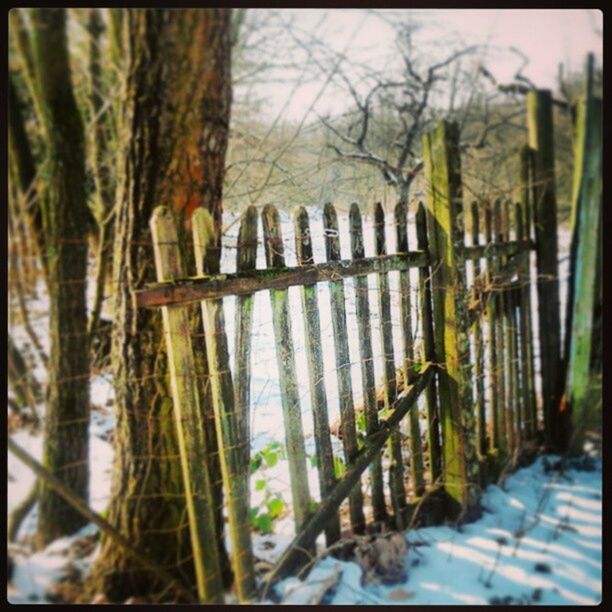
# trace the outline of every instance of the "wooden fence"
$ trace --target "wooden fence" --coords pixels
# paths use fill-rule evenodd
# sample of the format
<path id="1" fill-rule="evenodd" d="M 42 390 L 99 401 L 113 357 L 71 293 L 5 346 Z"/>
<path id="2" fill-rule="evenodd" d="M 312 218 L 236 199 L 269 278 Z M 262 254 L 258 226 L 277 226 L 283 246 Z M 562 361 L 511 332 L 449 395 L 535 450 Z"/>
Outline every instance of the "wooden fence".
<path id="1" fill-rule="evenodd" d="M 391 519 L 397 528 L 407 527 L 424 500 L 435 500 L 445 518 L 464 514 L 476 505 L 479 488 L 496 478 L 508 459 L 534 440 L 538 427 L 531 300 L 530 250 L 536 249 L 539 268 L 550 274 L 557 247 L 545 232 L 556 231 L 555 218 L 538 216 L 539 195 L 548 169 L 538 129 L 547 116 L 545 92 L 534 92 L 532 141 L 521 156 L 524 185 L 521 201 L 472 202 L 463 207 L 458 133 L 455 125 L 443 122 L 423 140 L 427 201 L 415 213 L 417 245 L 408 244 L 408 207 L 401 202 L 394 210 L 397 253 L 387 253 L 383 207 L 374 208 L 375 255 L 365 256 L 361 211 L 357 205 L 350 207 L 350 259 L 341 259 L 339 226 L 335 207 L 327 203 L 322 214 L 327 262 L 314 262 L 309 214 L 301 207 L 294 216 L 297 267 L 286 267 L 278 209 L 268 204 L 261 213 L 267 269 L 256 269 L 257 211 L 250 207 L 241 218 L 235 274 L 207 275 L 207 247 L 214 238 L 209 212 L 200 209 L 193 215 L 193 240 L 198 276 L 188 276 L 182 266 L 176 227 L 169 209 L 158 207 L 151 222 L 159 284 L 137 292 L 137 303 L 144 307 L 162 307 L 182 465 L 186 487 L 199 595 L 203 601 L 222 601 L 219 562 L 216 551 L 210 478 L 205 468 L 206 445 L 199 402 L 187 304 L 201 303 L 237 593 L 243 603 L 255 597 L 256 587 L 249 521 L 249 478 L 250 347 L 254 292 L 269 291 L 275 338 L 296 536 L 265 580 L 268 584 L 307 564 L 313 554 L 317 537 L 324 531 L 328 547 L 341 538 L 340 504 L 348 498 L 351 531 L 362 534 L 366 528 L 363 476 L 369 471 L 369 502 L 374 522 Z M 335 474 L 323 366 L 317 282 L 329 284 L 345 472 L 339 479 Z M 305 446 L 291 324 L 297 315 L 303 317 L 321 499 L 314 507 L 308 485 Z M 349 354 L 344 279 L 354 278 L 366 437 L 358 440 Z M 367 278 L 376 274 L 384 368 L 382 382 L 386 418 L 380 418 L 376 397 Z M 404 388 L 397 387 L 388 275 L 399 272 L 400 308 Z M 237 295 L 236 353 L 231 364 L 221 298 Z M 548 372 L 558 331 L 547 326 L 541 350 L 544 391 L 555 389 Z M 541 316 L 548 316 L 558 298 L 556 272 L 543 288 L 538 286 Z M 301 287 L 302 313 L 289 312 L 288 287 Z M 410 269 L 418 269 L 418 304 L 411 304 Z M 418 398 L 425 397 L 427 431 L 422 431 L 416 407 Z M 414 312 L 423 335 L 417 351 L 412 336 Z M 406 449 L 399 427 L 405 419 L 409 435 Z M 540 223 L 536 241 L 532 240 L 533 217 Z M 470 245 L 465 242 L 465 219 L 470 228 Z M 543 404 L 546 423 L 551 414 Z"/>

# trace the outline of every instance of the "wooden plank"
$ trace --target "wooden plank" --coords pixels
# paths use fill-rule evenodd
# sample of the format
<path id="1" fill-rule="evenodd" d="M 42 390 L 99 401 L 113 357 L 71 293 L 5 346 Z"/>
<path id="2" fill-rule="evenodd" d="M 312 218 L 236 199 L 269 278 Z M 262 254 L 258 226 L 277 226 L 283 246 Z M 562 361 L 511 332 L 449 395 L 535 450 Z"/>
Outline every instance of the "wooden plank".
<path id="1" fill-rule="evenodd" d="M 315 284 L 302 286 L 301 294 L 306 350 L 309 374 L 311 400 L 314 420 L 314 430 L 321 499 L 325 499 L 332 489 L 336 482 L 333 459 L 333 451 L 331 442 L 323 364 L 323 355 L 321 343 L 321 331 L 317 293 L 317 288 Z M 307 265 L 314 263 L 311 236 L 308 215 L 305 208 L 301 207 L 296 210 L 294 217 L 296 252 L 298 264 Z M 327 546 L 330 546 L 340 538 L 340 518 L 338 512 L 332 514 L 325 529 Z"/>
<path id="2" fill-rule="evenodd" d="M 187 601 L 195 603 L 193 591 L 180 582 L 171 573 L 151 559 L 150 555 L 141 552 L 133 546 L 132 542 L 102 516 L 91 509 L 82 498 L 50 471 L 37 461 L 24 449 L 15 442 L 10 435 L 6 437 L 8 450 L 33 471 L 38 478 L 43 480 L 83 516 L 98 526 L 101 532 L 115 543 L 121 547 L 144 567 L 148 569 L 166 583 L 169 588 L 175 589 L 183 595 Z"/>
<path id="3" fill-rule="evenodd" d="M 520 384 L 522 399 L 522 406 L 523 412 L 521 416 L 524 433 L 527 439 L 533 439 L 536 431 L 535 390 L 533 364 L 533 350 L 531 330 L 530 286 L 530 269 L 529 256 L 526 254 L 519 278 L 521 285 L 519 292 L 520 373 L 521 377 Z M 526 221 L 527 209 L 519 203 L 515 203 L 515 220 L 517 235 L 524 236 L 528 231 Z"/>
<path id="4" fill-rule="evenodd" d="M 214 515 L 212 489 L 206 461 L 207 450 L 199 401 L 196 372 L 191 340 L 188 310 L 182 307 L 163 307 L 162 312 L 165 339 L 169 364 L 174 411 L 190 529 L 198 594 L 201 600 L 208 603 L 223 603 L 223 588 L 217 547 L 209 544 L 217 542 Z M 181 259 L 176 228 L 170 208 L 160 206 L 155 209 L 150 221 L 158 281 L 166 281 L 185 275 Z"/>
<path id="5" fill-rule="evenodd" d="M 435 376 L 427 386 L 425 393 L 428 427 L 428 440 L 430 467 L 430 476 L 432 485 L 438 481 L 442 472 L 441 463 L 440 424 Z M 427 268 L 419 268 L 419 307 L 423 336 L 421 358 L 424 362 L 436 363 L 431 292 L 431 271 Z M 418 249 L 429 253 L 427 230 L 426 210 L 422 202 L 419 202 L 416 217 L 416 228 Z"/>
<path id="6" fill-rule="evenodd" d="M 389 255 L 381 258 L 375 257 L 355 261 L 351 260 L 339 260 L 315 265 L 254 270 L 232 274 L 221 274 L 202 277 L 190 277 L 178 279 L 172 282 L 153 284 L 145 289 L 134 291 L 138 307 L 155 307 L 182 304 L 231 295 L 247 295 L 258 291 L 276 289 L 286 289 L 292 286 L 298 286 L 343 279 L 366 274 L 406 270 L 415 267 L 422 267 L 428 264 L 425 254 L 420 252 L 411 252 L 407 256 Z"/>
<path id="7" fill-rule="evenodd" d="M 502 257 L 494 258 L 494 273 L 492 277 L 493 291 L 493 298 L 496 304 L 495 309 L 495 332 L 496 354 L 495 372 L 496 376 L 496 387 L 499 399 L 498 407 L 500 442 L 499 450 L 502 457 L 506 457 L 510 452 L 508 425 L 508 407 L 506 401 L 507 394 L 506 385 L 506 359 L 507 355 L 505 341 L 505 307 L 501 281 L 498 274 L 499 269 L 505 263 Z M 501 201 L 496 199 L 493 206 L 494 239 L 498 242 L 504 241 Z"/>
<path id="8" fill-rule="evenodd" d="M 506 431 L 509 451 L 513 453 L 518 445 L 516 426 L 515 402 L 516 394 L 514 373 L 516 362 L 514 340 L 514 332 L 512 294 L 506 283 L 500 284 L 503 315 L 504 350 L 505 402 Z M 510 227 L 509 204 L 506 200 L 500 203 L 501 209 L 501 232 L 500 239 L 506 243 L 510 238 Z M 502 267 L 507 263 L 505 256 L 502 260 Z"/>
<path id="9" fill-rule="evenodd" d="M 376 396 L 376 386 L 372 348 L 371 331 L 371 322 L 368 293 L 368 281 L 366 276 L 357 276 L 354 280 L 359 341 L 361 376 L 362 374 L 363 402 L 367 436 L 372 435 L 378 431 L 378 412 Z M 373 513 L 375 521 L 385 521 L 387 514 L 384 494 L 383 477 L 381 455 L 374 457 L 369 470 L 370 474 Z M 357 260 L 365 257 L 362 220 L 358 204 L 352 203 L 350 210 L 350 230 L 352 259 Z"/>
<path id="10" fill-rule="evenodd" d="M 432 246 L 433 285 L 436 355 L 443 356 L 444 366 L 440 370 L 439 390 L 443 440 L 444 474 L 443 478 L 446 491 L 461 509 L 470 506 L 475 502 L 476 491 L 474 487 L 480 480 L 475 441 L 475 430 L 472 407 L 471 372 L 469 352 L 465 274 L 465 262 L 456 251 L 463 242 L 463 214 L 458 124 L 442 121 L 436 129 L 424 136 L 423 145 L 427 195 L 427 206 L 430 213 Z"/>
<path id="11" fill-rule="evenodd" d="M 329 284 L 332 325 L 334 334 L 336 365 L 341 420 L 342 442 L 347 466 L 351 466 L 358 452 L 358 447 L 352 389 L 351 367 L 346 319 L 344 285 L 342 280 L 333 280 Z M 337 261 L 341 260 L 339 233 L 337 216 L 334 206 L 329 203 L 324 206 L 323 221 L 324 225 L 326 253 L 328 261 Z M 349 510 L 352 528 L 355 533 L 362 533 L 365 529 L 365 518 L 363 510 L 363 495 L 358 481 L 349 497 Z"/>
<path id="12" fill-rule="evenodd" d="M 552 98 L 550 90 L 534 90 L 527 94 L 527 119 L 529 134 L 529 144 L 533 154 L 533 169 L 534 213 L 538 280 L 537 284 L 538 298 L 538 311 L 540 326 L 540 356 L 542 376 L 542 389 L 545 431 L 545 439 L 548 447 L 557 450 L 563 450 L 563 433 L 559 426 L 561 421 L 559 409 L 560 387 L 559 374 L 561 367 L 560 314 L 558 273 L 557 208 L 555 189 L 554 156 L 554 133 L 552 111 Z"/>
<path id="13" fill-rule="evenodd" d="M 489 384 L 489 403 L 492 415 L 491 421 L 492 429 L 490 449 L 495 450 L 505 448 L 503 444 L 501 410 L 500 399 L 498 391 L 498 353 L 497 334 L 498 302 L 495 291 L 490 291 L 486 304 L 486 313 L 488 337 L 488 362 Z M 485 241 L 487 245 L 493 244 L 493 212 L 490 205 L 485 208 L 484 214 L 485 226 Z M 487 270 L 486 284 L 490 289 L 494 286 L 497 268 L 497 262 L 489 250 L 486 259 Z"/>
<path id="14" fill-rule="evenodd" d="M 538 420 L 535 379 L 534 344 L 531 303 L 532 284 L 531 275 L 531 256 L 524 255 L 524 267 L 521 277 L 525 280 L 521 295 L 521 307 L 524 318 L 524 336 L 527 340 L 525 355 L 526 360 L 525 367 L 529 395 L 527 404 L 528 408 L 530 425 L 528 429 L 533 438 L 538 430 Z M 521 150 L 521 204 L 523 211 L 523 235 L 526 239 L 531 237 L 533 224 L 532 205 L 531 197 L 533 192 L 530 186 L 530 175 L 532 171 L 532 152 L 529 146 L 525 145 Z"/>
<path id="15" fill-rule="evenodd" d="M 271 289 L 270 294 L 271 306 L 284 421 L 285 439 L 290 476 L 294 517 L 297 531 L 303 526 L 309 515 L 311 501 L 308 483 L 304 439 L 294 354 L 291 319 L 289 310 L 288 293 L 286 289 Z M 266 205 L 262 212 L 266 260 L 268 268 L 284 268 L 284 250 L 278 210 L 273 205 Z"/>
<path id="16" fill-rule="evenodd" d="M 384 446 L 389 437 L 409 411 L 415 408 L 418 397 L 425 387 L 430 383 L 434 369 L 433 364 L 425 364 L 420 374 L 415 380 L 412 386 L 404 390 L 387 419 L 381 422 L 379 431 L 375 434 L 366 438 L 364 446 L 354 458 L 354 463 L 347 470 L 342 479 L 338 481 L 330 494 L 321 504 L 317 510 L 287 548 L 272 571 L 265 578 L 265 583 L 267 587 L 273 583 L 295 573 L 296 569 L 311 560 L 303 551 L 310 548 L 326 524 L 330 515 L 356 486 L 361 476 Z"/>
<path id="17" fill-rule="evenodd" d="M 389 410 L 396 398 L 397 390 L 392 332 L 391 307 L 388 274 L 377 274 L 378 294 L 378 302 L 380 321 L 381 352 L 383 360 L 383 396 L 385 409 Z M 406 493 L 404 485 L 404 469 L 402 453 L 402 433 L 399 429 L 390 437 L 389 448 L 391 463 L 389 469 L 389 484 L 391 499 L 395 517 L 396 527 L 400 530 L 404 528 L 402 515 L 402 511 L 406 504 Z M 375 253 L 378 257 L 386 254 L 385 217 L 383 206 L 379 203 L 374 206 L 374 231 Z"/>
<path id="18" fill-rule="evenodd" d="M 477 314 L 472 325 L 472 331 L 475 348 L 474 377 L 476 394 L 475 398 L 477 449 L 480 461 L 484 459 L 487 453 L 485 405 L 484 380 L 485 373 L 484 366 L 484 343 L 482 334 L 481 323 L 484 312 L 484 304 L 480 299 L 482 288 L 482 273 L 480 259 L 474 259 L 474 285 L 473 290 L 474 300 L 479 303 Z M 471 228 L 472 244 L 478 247 L 480 240 L 480 221 L 478 203 L 474 201 L 471 204 Z"/>
<path id="19" fill-rule="evenodd" d="M 250 441 L 250 397 L 251 375 L 251 348 L 253 313 L 253 294 L 241 295 L 236 297 L 235 319 L 234 370 L 234 390 L 236 410 L 239 415 L 239 420 L 243 439 Z M 257 209 L 253 206 L 249 206 L 242 216 L 239 230 L 236 261 L 237 272 L 241 272 L 255 269 L 257 253 L 257 226 L 258 218 Z M 247 452 L 247 467 L 250 458 Z"/>
<path id="20" fill-rule="evenodd" d="M 405 380 L 409 385 L 415 376 L 415 360 L 412 330 L 412 320 L 410 271 L 399 272 L 400 288 L 400 310 L 404 360 L 403 371 Z M 418 409 L 410 412 L 409 422 L 410 458 L 410 471 L 415 495 L 420 497 L 425 490 L 423 459 Z M 403 202 L 396 204 L 395 213 L 395 222 L 397 242 L 396 250 L 398 254 L 409 252 L 408 226 L 407 222 L 408 206 Z"/>
<path id="21" fill-rule="evenodd" d="M 569 449 L 572 454 L 579 454 L 582 450 L 586 428 L 599 425 L 601 415 L 588 403 L 593 401 L 591 390 L 593 383 L 590 365 L 593 342 L 593 323 L 597 269 L 599 263 L 597 259 L 599 226 L 601 218 L 602 178 L 602 135 L 601 131 L 602 103 L 598 97 L 579 102 L 577 127 L 578 131 L 577 146 L 583 147 L 583 167 L 578 179 L 576 214 L 576 257 L 575 276 L 572 280 L 574 287 L 574 299 L 567 381 L 567 393 L 571 418 L 571 437 L 569 441 Z"/>
<path id="22" fill-rule="evenodd" d="M 245 436 L 244 415 L 236 410 L 233 382 L 230 367 L 230 359 L 224 319 L 223 298 L 201 301 L 207 357 L 209 368 L 220 462 L 226 497 L 231 549 L 231 556 L 237 595 L 240 602 L 248 602 L 255 594 L 256 589 L 249 519 L 249 460 L 250 440 Z M 198 274 L 204 274 L 207 251 L 215 242 L 214 222 L 209 211 L 203 208 L 197 208 L 192 216 L 194 251 Z"/>

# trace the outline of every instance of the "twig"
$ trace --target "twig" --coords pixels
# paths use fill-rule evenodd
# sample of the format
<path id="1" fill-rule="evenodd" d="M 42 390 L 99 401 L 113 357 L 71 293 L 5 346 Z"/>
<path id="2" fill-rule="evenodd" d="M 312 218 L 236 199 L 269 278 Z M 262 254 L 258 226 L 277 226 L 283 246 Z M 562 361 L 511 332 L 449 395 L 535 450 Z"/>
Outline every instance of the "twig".
<path id="1" fill-rule="evenodd" d="M 37 461 L 25 450 L 21 447 L 9 436 L 7 440 L 9 450 L 36 474 L 39 478 L 43 480 L 80 513 L 99 527 L 102 532 L 153 573 L 165 582 L 174 587 L 180 592 L 187 596 L 189 601 L 194 601 L 193 592 L 181 584 L 171 574 L 134 548 L 127 538 L 125 537 L 100 515 L 94 511 L 75 493 Z"/>

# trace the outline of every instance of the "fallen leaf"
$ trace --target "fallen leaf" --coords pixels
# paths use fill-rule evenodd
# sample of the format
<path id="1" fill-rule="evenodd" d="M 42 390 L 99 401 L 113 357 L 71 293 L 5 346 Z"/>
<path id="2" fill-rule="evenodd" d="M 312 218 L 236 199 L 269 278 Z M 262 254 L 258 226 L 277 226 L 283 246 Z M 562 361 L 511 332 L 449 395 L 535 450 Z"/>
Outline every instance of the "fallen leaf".
<path id="1" fill-rule="evenodd" d="M 407 591 L 402 588 L 397 588 L 389 593 L 387 596 L 387 599 L 394 601 L 411 599 L 415 595 L 414 592 Z"/>

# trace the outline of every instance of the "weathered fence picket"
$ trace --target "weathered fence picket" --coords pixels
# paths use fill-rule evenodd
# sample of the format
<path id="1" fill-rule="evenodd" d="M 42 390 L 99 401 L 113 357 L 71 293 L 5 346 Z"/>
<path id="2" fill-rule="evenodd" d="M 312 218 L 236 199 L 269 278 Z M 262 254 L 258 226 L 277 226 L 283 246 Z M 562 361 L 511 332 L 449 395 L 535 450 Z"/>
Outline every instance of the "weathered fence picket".
<path id="1" fill-rule="evenodd" d="M 536 241 L 538 306 L 539 320 L 546 324 L 546 333 L 539 333 L 543 407 L 546 443 L 549 447 L 562 448 L 563 444 L 560 428 L 562 417 L 559 413 L 561 356 L 559 284 L 558 279 L 557 212 L 555 189 L 554 154 L 554 133 L 552 113 L 552 96 L 550 90 L 537 90 L 528 92 L 527 101 L 527 119 L 529 134 L 529 143 L 532 153 L 532 186 L 534 194 L 533 209 Z"/>
<path id="2" fill-rule="evenodd" d="M 371 319 L 369 305 L 367 276 L 355 276 L 354 284 L 359 341 L 363 396 L 363 408 L 365 417 L 366 433 L 369 437 L 378 431 L 378 415 L 376 393 L 376 387 L 370 323 Z M 370 470 L 372 504 L 375 521 L 384 521 L 387 515 L 384 492 L 382 464 L 380 455 L 373 459 Z M 358 205 L 353 203 L 350 209 L 349 221 L 350 225 L 351 251 L 353 260 L 363 259 L 365 255 L 363 237 L 362 219 Z"/>
<path id="3" fill-rule="evenodd" d="M 397 386 L 392 332 L 391 309 L 391 303 L 388 274 L 380 272 L 377 276 L 378 290 L 378 303 L 380 322 L 381 352 L 383 360 L 383 390 L 384 406 L 386 411 L 391 410 L 397 396 Z M 406 493 L 404 485 L 404 469 L 402 451 L 402 434 L 399 429 L 392 434 L 389 442 L 390 446 L 391 463 L 389 471 L 389 485 L 392 504 L 397 528 L 403 529 L 403 510 L 406 506 Z M 377 203 L 374 208 L 374 231 L 375 253 L 378 257 L 386 255 L 385 214 L 381 204 Z"/>
<path id="4" fill-rule="evenodd" d="M 311 501 L 307 475 L 305 447 L 293 344 L 291 318 L 289 312 L 288 294 L 286 289 L 271 289 L 270 294 L 274 333 L 284 421 L 285 439 L 290 476 L 295 523 L 297 530 L 304 524 L 309 514 Z M 278 210 L 273 205 L 267 205 L 263 210 L 262 215 L 266 260 L 268 268 L 284 268 L 284 250 Z"/>
<path id="5" fill-rule="evenodd" d="M 251 365 L 251 345 L 253 314 L 253 294 L 236 296 L 235 324 L 234 365 L 234 382 L 236 410 L 239 414 L 243 429 L 242 435 L 245 440 L 250 440 L 250 409 Z M 236 268 L 238 272 L 254 270 L 256 266 L 257 248 L 257 228 L 258 216 L 256 207 L 249 206 L 242 217 L 239 230 L 236 259 Z"/>
<path id="6" fill-rule="evenodd" d="M 505 315 L 503 293 L 503 285 L 499 276 L 499 269 L 503 268 L 504 260 L 502 256 L 494 259 L 493 266 L 494 273 L 493 280 L 493 298 L 495 302 L 495 342 L 497 346 L 496 354 L 497 358 L 495 366 L 496 380 L 496 386 L 499 399 L 498 404 L 498 417 L 500 444 L 500 458 L 503 459 L 511 453 L 511 446 L 509 442 L 508 407 L 506 401 L 506 391 L 505 368 L 507 347 L 505 342 L 506 338 L 504 331 Z M 503 231 L 501 209 L 501 201 L 497 198 L 494 203 L 493 214 L 494 240 L 499 243 L 503 242 L 504 236 Z"/>
<path id="7" fill-rule="evenodd" d="M 352 388 L 351 369 L 346 318 L 344 284 L 342 280 L 331 280 L 329 284 L 331 314 L 334 339 L 341 422 L 342 443 L 347 466 L 351 465 L 358 452 L 358 446 Z M 333 205 L 328 203 L 324 208 L 323 218 L 324 226 L 327 261 L 341 261 L 341 255 L 338 223 L 336 211 Z M 349 509 L 352 527 L 355 533 L 362 533 L 365 529 L 365 518 L 363 510 L 363 495 L 360 482 L 357 482 L 349 496 Z"/>
<path id="8" fill-rule="evenodd" d="M 509 286 L 502 286 L 500 290 L 500 298 L 502 306 L 503 316 L 502 320 L 504 349 L 503 354 L 505 358 L 503 365 L 502 374 L 505 378 L 504 387 L 505 392 L 504 399 L 504 412 L 508 449 L 510 454 L 514 453 L 516 446 L 515 415 L 514 399 L 517 395 L 514 386 L 515 379 L 513 371 L 515 364 L 515 352 L 513 344 L 513 311 L 511 290 Z M 500 242 L 508 242 L 510 238 L 510 223 L 508 205 L 507 201 L 499 201 L 500 221 Z M 508 263 L 508 257 L 502 257 L 501 262 L 502 267 L 506 267 Z"/>
<path id="9" fill-rule="evenodd" d="M 436 380 L 433 376 L 431 381 L 426 388 L 426 396 L 428 431 L 429 463 L 431 484 L 436 484 L 440 478 L 442 470 L 441 464 L 440 420 L 439 415 L 438 396 L 436 386 Z M 431 268 L 419 268 L 419 307 L 422 329 L 422 352 L 421 357 L 423 362 L 436 363 L 431 292 Z M 419 202 L 416 217 L 417 248 L 424 252 L 429 252 L 429 246 L 427 232 L 427 214 L 423 203 Z"/>
<path id="10" fill-rule="evenodd" d="M 520 326 L 521 348 L 521 375 L 522 401 L 524 409 L 524 423 L 526 431 L 526 435 L 529 440 L 533 439 L 537 428 L 537 414 L 536 410 L 534 360 L 532 338 L 531 307 L 530 300 L 530 271 L 529 250 L 523 254 L 523 260 L 519 275 L 521 285 L 520 292 Z M 522 205 L 516 203 L 517 235 L 523 239 L 529 237 L 529 222 L 528 201 L 525 197 Z"/>
<path id="11" fill-rule="evenodd" d="M 415 372 L 415 359 L 413 342 L 410 271 L 399 272 L 400 311 L 403 351 L 403 373 L 404 381 L 408 385 L 412 382 Z M 409 416 L 408 426 L 410 446 L 410 471 L 414 496 L 421 496 L 425 491 L 423 459 L 420 427 L 418 410 L 412 410 Z M 405 202 L 400 202 L 395 206 L 396 248 L 397 253 L 409 253 L 409 246 L 407 216 L 408 208 Z"/>
<path id="12" fill-rule="evenodd" d="M 198 595 L 203 602 L 223 603 L 223 590 L 216 538 L 212 490 L 206 459 L 207 451 L 199 403 L 195 362 L 191 343 L 189 313 L 184 307 L 163 307 L 162 312 L 165 338 L 168 355 L 176 427 L 190 528 Z M 169 208 L 159 207 L 154 210 L 150 223 L 158 282 L 173 280 L 185 276 L 178 244 L 178 237 L 173 214 Z"/>
<path id="13" fill-rule="evenodd" d="M 477 303 L 478 314 L 475 318 L 472 328 L 475 352 L 474 366 L 475 400 L 476 428 L 477 450 L 481 461 L 487 456 L 484 384 L 485 371 L 484 366 L 484 344 L 481 325 L 484 306 L 483 302 L 481 270 L 480 259 L 475 259 L 473 266 L 474 283 L 473 288 L 473 300 Z M 480 221 L 478 203 L 474 201 L 471 204 L 471 226 L 472 244 L 477 247 L 480 242 Z"/>
<path id="14" fill-rule="evenodd" d="M 213 404 L 222 475 L 227 500 L 229 529 L 232 548 L 233 567 L 238 598 L 242 602 L 248 602 L 255 594 L 255 581 L 249 519 L 249 453 L 250 443 L 244 423 L 248 415 L 237 411 L 234 396 L 234 389 L 230 367 L 230 359 L 224 319 L 223 298 L 202 301 L 201 305 L 213 400 Z M 194 212 L 192 219 L 194 252 L 198 274 L 204 274 L 207 250 L 214 242 L 214 226 L 212 217 L 208 210 L 201 208 Z"/>
<path id="15" fill-rule="evenodd" d="M 322 500 L 328 495 L 336 482 L 328 414 L 323 365 L 323 355 L 321 345 L 321 331 L 316 284 L 302 286 L 302 307 L 313 416 L 316 453 L 319 470 L 319 481 Z M 307 211 L 301 206 L 296 212 L 294 220 L 297 262 L 301 265 L 314 264 L 311 234 Z M 330 519 L 326 527 L 326 540 L 328 547 L 340 538 L 340 515 L 336 512 Z"/>

